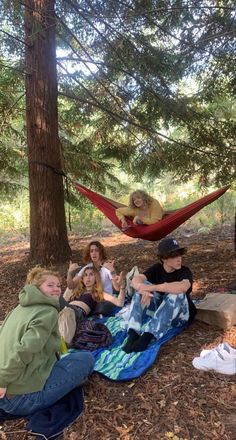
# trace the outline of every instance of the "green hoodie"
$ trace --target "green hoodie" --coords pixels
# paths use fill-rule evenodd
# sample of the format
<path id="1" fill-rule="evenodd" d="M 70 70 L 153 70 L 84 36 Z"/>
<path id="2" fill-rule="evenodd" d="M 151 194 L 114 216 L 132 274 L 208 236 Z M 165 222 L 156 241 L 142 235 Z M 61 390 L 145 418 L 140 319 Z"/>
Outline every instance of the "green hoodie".
<path id="1" fill-rule="evenodd" d="M 50 374 L 53 366 L 56 361 L 56 353 L 59 349 L 60 343 L 60 338 L 58 326 L 59 299 L 56 297 L 49 297 L 45 295 L 34 285 L 26 285 L 19 295 L 19 300 L 20 304 L 7 316 L 0 329 L 0 388 L 7 388 L 7 394 L 22 394 L 34 392 L 41 390 Z"/>

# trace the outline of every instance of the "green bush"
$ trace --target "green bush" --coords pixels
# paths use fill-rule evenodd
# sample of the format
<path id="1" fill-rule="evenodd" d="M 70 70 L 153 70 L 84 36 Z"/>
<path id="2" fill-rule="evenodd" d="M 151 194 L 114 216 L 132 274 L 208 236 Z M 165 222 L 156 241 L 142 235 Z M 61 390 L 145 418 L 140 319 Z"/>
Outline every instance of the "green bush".
<path id="1" fill-rule="evenodd" d="M 71 216 L 71 225 L 72 229 L 71 232 L 83 236 L 97 232 L 101 231 L 103 227 L 103 216 L 93 205 L 89 204 L 82 208 L 83 209 L 77 208 L 70 208 Z"/>
<path id="2" fill-rule="evenodd" d="M 11 203 L 9 202 L 4 202 L 0 204 L 1 215 L 0 218 L 0 234 L 12 232 L 26 234 L 29 228 L 29 199 L 27 191 L 24 191 L 17 195 Z"/>

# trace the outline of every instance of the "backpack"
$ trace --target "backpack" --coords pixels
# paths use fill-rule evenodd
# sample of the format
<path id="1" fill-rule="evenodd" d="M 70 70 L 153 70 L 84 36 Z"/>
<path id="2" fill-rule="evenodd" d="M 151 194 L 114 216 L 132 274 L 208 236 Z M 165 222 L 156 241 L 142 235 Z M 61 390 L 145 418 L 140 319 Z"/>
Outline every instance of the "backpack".
<path id="1" fill-rule="evenodd" d="M 75 312 L 72 308 L 68 307 L 64 307 L 59 314 L 58 323 L 60 336 L 61 335 L 68 346 L 71 342 L 75 334 L 76 328 L 76 317 Z"/>
<path id="2" fill-rule="evenodd" d="M 77 324 L 76 332 L 73 339 L 70 345 L 70 347 L 83 350 L 93 351 L 99 348 L 110 346 L 112 342 L 112 336 L 110 332 L 106 326 L 102 323 L 90 320 L 85 320 Z"/>

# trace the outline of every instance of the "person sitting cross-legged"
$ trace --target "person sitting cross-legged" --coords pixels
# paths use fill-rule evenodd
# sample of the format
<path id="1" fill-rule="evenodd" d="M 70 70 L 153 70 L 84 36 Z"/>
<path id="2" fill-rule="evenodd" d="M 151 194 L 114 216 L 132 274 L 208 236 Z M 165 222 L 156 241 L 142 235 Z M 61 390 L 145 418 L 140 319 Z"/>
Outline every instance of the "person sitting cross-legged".
<path id="1" fill-rule="evenodd" d="M 166 238 L 159 243 L 158 250 L 158 254 L 160 262 L 153 265 L 142 274 L 136 275 L 133 279 L 132 284 L 136 291 L 132 299 L 128 327 L 128 338 L 122 349 L 127 353 L 136 352 L 140 352 L 146 349 L 153 338 L 159 339 L 165 335 L 170 327 L 178 327 L 191 322 L 196 314 L 196 309 L 189 296 L 192 289 L 192 274 L 189 268 L 182 265 L 182 255 L 186 252 L 186 248 L 180 246 L 178 242 L 173 238 Z M 146 323 L 143 334 L 141 334 L 142 325 L 145 317 L 149 318 Z"/>

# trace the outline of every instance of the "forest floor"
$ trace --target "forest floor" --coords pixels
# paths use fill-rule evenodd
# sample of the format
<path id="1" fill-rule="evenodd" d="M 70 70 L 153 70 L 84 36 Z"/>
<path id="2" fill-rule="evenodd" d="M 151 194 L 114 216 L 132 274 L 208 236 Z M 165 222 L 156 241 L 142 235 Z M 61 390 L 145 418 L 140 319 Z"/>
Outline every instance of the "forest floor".
<path id="1" fill-rule="evenodd" d="M 141 440 L 145 439 L 160 440 L 236 440 L 236 376 L 229 376 L 195 370 L 192 365 L 192 359 L 199 354 L 202 349 L 215 346 L 224 340 L 236 347 L 236 326 L 226 331 L 195 321 L 192 326 L 163 346 L 157 359 L 149 371 L 139 378 L 129 382 L 111 382 L 94 373 L 84 386 L 86 408 L 82 416 L 64 433 L 64 439 L 73 440 Z M 202 298 L 206 293 L 225 290 L 236 285 L 236 267 L 233 228 L 229 226 L 222 229 L 216 229 L 207 234 L 194 233 L 181 226 L 173 235 L 189 248 L 184 260 L 184 264 L 190 267 L 194 275 L 193 297 Z M 107 232 L 106 234 L 81 238 L 74 236 L 70 236 L 70 244 L 73 251 L 73 262 L 82 263 L 82 251 L 85 245 L 93 239 L 100 240 L 106 247 L 110 258 L 115 259 L 117 270 L 124 268 L 129 269 L 135 264 L 143 271 L 156 261 L 156 244 L 139 239 L 135 240 L 117 232 Z M 1 248 L 0 287 L 0 321 L 17 304 L 18 292 L 24 283 L 27 271 L 33 266 L 28 258 L 30 245 L 25 241 L 13 237 Z M 24 419 L 3 423 L 0 432 L 0 440 L 22 440 L 30 437 L 18 431 L 24 430 L 25 423 Z M 67 265 L 57 267 L 63 275 L 65 283 Z"/>

